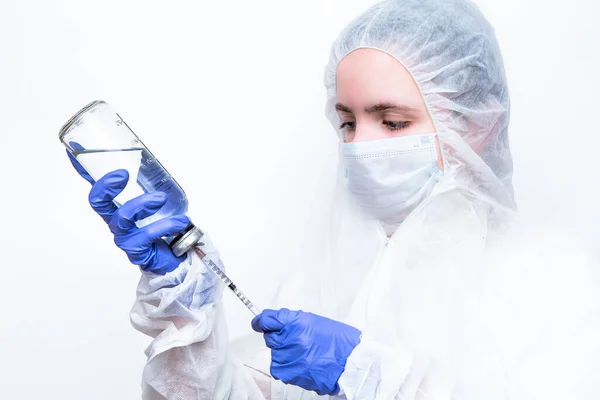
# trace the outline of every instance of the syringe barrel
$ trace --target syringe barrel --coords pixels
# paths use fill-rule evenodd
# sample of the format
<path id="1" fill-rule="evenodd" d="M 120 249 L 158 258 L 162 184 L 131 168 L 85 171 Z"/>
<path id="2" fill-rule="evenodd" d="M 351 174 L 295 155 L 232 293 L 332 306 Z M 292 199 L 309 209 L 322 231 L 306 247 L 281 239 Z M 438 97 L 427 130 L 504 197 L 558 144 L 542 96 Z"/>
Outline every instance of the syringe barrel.
<path id="1" fill-rule="evenodd" d="M 238 298 L 255 316 L 261 312 L 248 298 L 233 282 L 202 250 L 200 246 L 195 246 L 193 249 L 196 253 L 202 260 L 204 263 Z"/>

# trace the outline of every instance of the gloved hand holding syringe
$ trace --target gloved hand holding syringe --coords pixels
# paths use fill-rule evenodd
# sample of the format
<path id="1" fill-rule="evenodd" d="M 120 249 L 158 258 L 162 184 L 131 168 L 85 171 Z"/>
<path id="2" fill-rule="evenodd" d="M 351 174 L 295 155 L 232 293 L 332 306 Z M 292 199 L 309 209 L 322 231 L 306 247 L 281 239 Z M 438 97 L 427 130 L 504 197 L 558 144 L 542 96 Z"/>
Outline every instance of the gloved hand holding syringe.
<path id="1" fill-rule="evenodd" d="M 64 125 L 59 134 L 60 140 L 66 147 L 74 166 L 80 174 L 93 185 L 90 195 L 90 204 L 107 223 L 115 236 L 115 241 L 128 255 L 131 261 L 145 270 L 163 274 L 175 270 L 189 249 L 194 251 L 202 260 L 244 304 L 255 316 L 261 313 L 206 253 L 202 239 L 205 234 L 185 217 L 189 203 L 183 190 L 139 139 L 118 114 L 111 110 L 105 102 L 95 101 L 83 108 Z"/>

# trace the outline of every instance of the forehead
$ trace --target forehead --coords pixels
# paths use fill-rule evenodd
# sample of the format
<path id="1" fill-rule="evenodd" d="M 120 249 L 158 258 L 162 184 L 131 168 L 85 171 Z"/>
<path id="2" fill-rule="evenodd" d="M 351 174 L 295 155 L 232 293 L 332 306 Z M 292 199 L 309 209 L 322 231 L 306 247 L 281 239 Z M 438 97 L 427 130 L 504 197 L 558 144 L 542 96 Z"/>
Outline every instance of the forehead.
<path id="1" fill-rule="evenodd" d="M 362 107 L 366 105 L 382 102 L 394 102 L 416 108 L 425 107 L 417 84 L 412 76 L 398 60 L 389 54 L 381 50 L 366 48 L 360 48 L 350 53 L 341 60 L 336 71 L 336 101 L 352 107 Z"/>

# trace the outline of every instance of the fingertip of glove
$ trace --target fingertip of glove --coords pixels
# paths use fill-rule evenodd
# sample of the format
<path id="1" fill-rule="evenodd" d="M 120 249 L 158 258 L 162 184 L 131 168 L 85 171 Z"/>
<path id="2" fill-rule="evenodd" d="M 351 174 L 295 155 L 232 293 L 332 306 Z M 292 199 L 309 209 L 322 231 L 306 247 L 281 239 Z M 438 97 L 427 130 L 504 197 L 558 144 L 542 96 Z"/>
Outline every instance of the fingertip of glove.
<path id="1" fill-rule="evenodd" d="M 117 180 L 121 179 L 119 180 L 129 179 L 129 172 L 125 169 L 118 169 L 106 174 L 111 176 L 111 179 Z"/>
<path id="2" fill-rule="evenodd" d="M 190 218 L 185 215 L 179 215 L 177 216 L 171 217 L 170 221 L 172 226 L 174 226 L 176 230 L 177 229 L 183 230 L 183 229 L 187 228 L 190 224 Z"/>
<path id="3" fill-rule="evenodd" d="M 190 222 L 190 220 L 188 216 L 184 215 L 179 215 L 181 216 L 177 216 L 176 219 L 177 221 L 182 223 L 185 224 L 189 224 Z"/>
<path id="4" fill-rule="evenodd" d="M 166 193 L 159 191 L 155 192 L 154 192 L 147 195 L 147 200 L 157 203 L 164 203 L 168 200 L 168 195 Z"/>
<path id="5" fill-rule="evenodd" d="M 112 188 L 117 188 L 126 186 L 129 179 L 129 174 L 127 170 L 123 169 L 117 169 L 119 170 L 112 171 L 104 175 L 98 182 L 107 187 Z"/>
<path id="6" fill-rule="evenodd" d="M 263 332 L 260 328 L 260 319 L 262 314 L 259 314 L 252 319 L 251 324 L 252 329 L 257 332 L 261 333 Z"/>

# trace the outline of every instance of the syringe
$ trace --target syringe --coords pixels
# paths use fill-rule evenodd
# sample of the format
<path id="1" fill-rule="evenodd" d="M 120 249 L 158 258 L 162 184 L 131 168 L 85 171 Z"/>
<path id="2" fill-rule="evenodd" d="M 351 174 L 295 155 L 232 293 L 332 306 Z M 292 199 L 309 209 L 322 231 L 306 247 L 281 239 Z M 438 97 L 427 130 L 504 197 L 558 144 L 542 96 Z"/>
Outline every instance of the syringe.
<path id="1" fill-rule="evenodd" d="M 197 246 L 193 247 L 193 249 L 198 256 L 199 256 L 206 266 L 210 268 L 221 280 L 242 302 L 255 316 L 262 312 L 246 297 L 242 291 L 238 289 L 231 279 L 216 265 L 212 259 L 208 256 Z"/>

